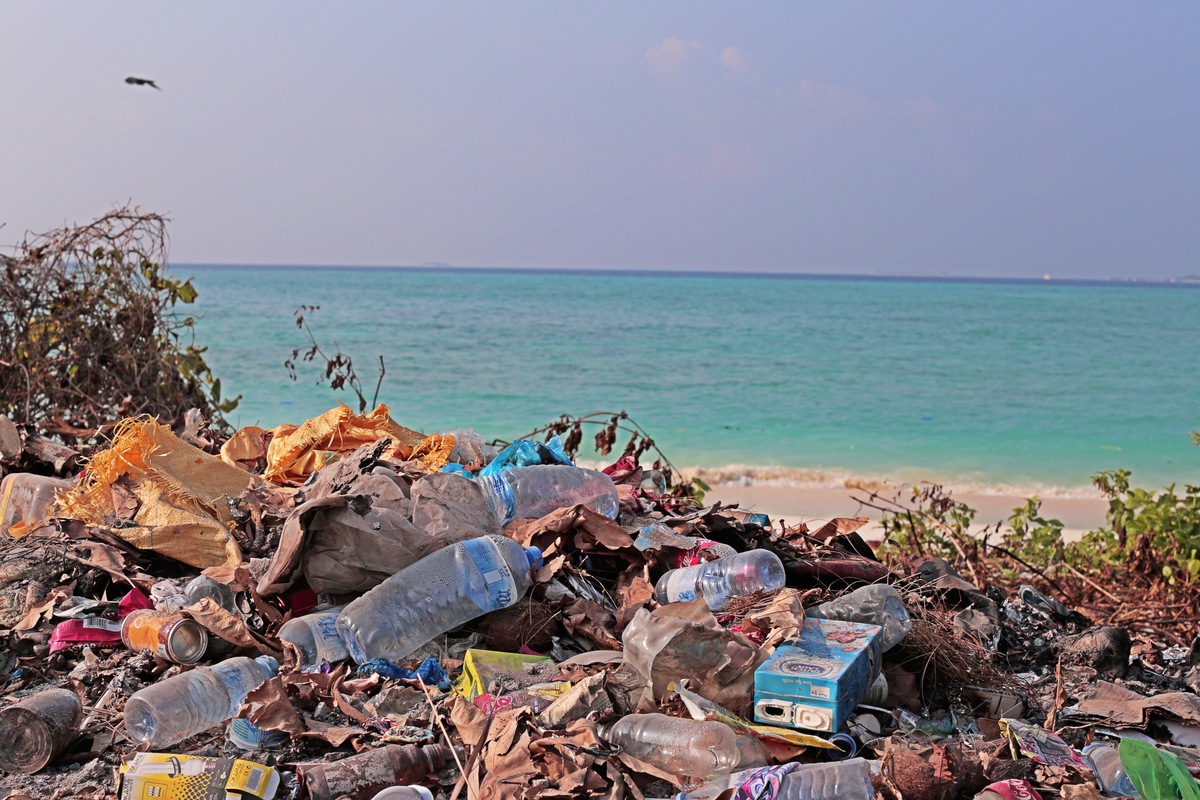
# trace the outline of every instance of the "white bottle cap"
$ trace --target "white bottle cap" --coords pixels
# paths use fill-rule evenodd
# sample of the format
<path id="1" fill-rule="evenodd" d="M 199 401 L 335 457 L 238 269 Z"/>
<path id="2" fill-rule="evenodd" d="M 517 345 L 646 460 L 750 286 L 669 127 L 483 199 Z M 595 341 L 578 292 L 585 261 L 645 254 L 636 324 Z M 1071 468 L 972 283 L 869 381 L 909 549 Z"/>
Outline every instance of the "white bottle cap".
<path id="1" fill-rule="evenodd" d="M 371 800 L 411 800 L 413 792 L 424 800 L 433 800 L 433 794 L 424 786 L 413 785 L 411 786 L 395 786 L 384 789 L 374 796 Z"/>

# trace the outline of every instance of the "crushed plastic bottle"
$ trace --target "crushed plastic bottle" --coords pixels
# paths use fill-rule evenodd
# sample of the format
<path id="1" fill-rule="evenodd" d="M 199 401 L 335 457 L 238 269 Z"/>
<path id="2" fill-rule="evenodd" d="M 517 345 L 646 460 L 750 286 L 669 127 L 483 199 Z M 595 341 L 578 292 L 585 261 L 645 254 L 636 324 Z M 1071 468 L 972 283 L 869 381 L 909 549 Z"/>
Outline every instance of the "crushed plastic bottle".
<path id="1" fill-rule="evenodd" d="M 769 550 L 755 549 L 689 567 L 667 571 L 658 581 L 655 588 L 655 598 L 660 603 L 682 602 L 702 598 L 711 610 L 719 610 L 734 596 L 747 595 L 759 590 L 772 591 L 782 588 L 786 580 L 784 567 L 779 557 Z"/>
<path id="2" fill-rule="evenodd" d="M 697 789 L 679 793 L 671 800 L 713 800 L 731 789 L 745 785 L 778 786 L 777 791 L 770 796 L 775 800 L 874 800 L 871 763 L 860 757 L 840 761 L 804 764 L 790 763 L 777 766 L 746 770 L 716 779 Z"/>
<path id="3" fill-rule="evenodd" d="M 18 472 L 4 476 L 0 484 L 0 533 L 18 539 L 52 523 L 56 493 L 72 488 L 74 481 Z"/>
<path id="4" fill-rule="evenodd" d="M 213 599 L 221 608 L 233 614 L 238 614 L 234 593 L 228 586 L 202 574 L 196 577 L 185 586 L 184 593 L 189 604 L 194 604 L 207 597 Z"/>
<path id="5" fill-rule="evenodd" d="M 912 621 L 898 591 L 888 584 L 872 584 L 855 590 L 835 599 L 806 610 L 806 616 L 877 625 L 883 628 L 881 642 L 882 650 L 886 652 L 900 642 L 912 628 Z"/>
<path id="6" fill-rule="evenodd" d="M 211 667 L 200 667 L 146 687 L 137 692 L 125 703 L 124 718 L 126 731 L 134 741 L 148 744 L 152 750 L 175 744 L 234 717 L 249 693 L 278 672 L 279 664 L 268 655 L 255 658 L 236 657 Z"/>
<path id="7" fill-rule="evenodd" d="M 334 609 L 294 618 L 285 623 L 279 630 L 278 638 L 293 644 L 298 648 L 303 659 L 302 666 L 312 666 L 340 661 L 349 657 L 349 653 L 336 628 L 337 618 L 344 607 L 340 606 Z"/>
<path id="8" fill-rule="evenodd" d="M 1083 749 L 1084 758 L 1091 763 L 1096 781 L 1101 791 L 1107 796 L 1141 798 L 1121 762 L 1118 746 L 1108 743 L 1094 742 Z"/>
<path id="9" fill-rule="evenodd" d="M 621 748 L 623 752 L 673 775 L 699 777 L 720 775 L 767 763 L 767 754 L 759 740 L 751 734 L 739 734 L 726 724 L 715 721 L 702 721 L 659 714 L 632 714 L 624 717 L 612 725 L 604 735 L 605 739 Z"/>
<path id="10" fill-rule="evenodd" d="M 531 568 L 541 560 L 538 548 L 526 548 L 503 536 L 492 535 L 468 540 L 443 548 L 402 570 L 344 608 L 336 620 L 336 629 L 352 658 L 359 664 L 380 658 L 399 662 L 438 636 L 484 614 L 514 605 L 531 586 Z"/>
<path id="11" fill-rule="evenodd" d="M 534 465 L 514 468 L 492 475 L 481 475 L 476 479 L 495 517 L 503 526 L 514 519 L 539 518 L 556 510 L 582 504 L 611 519 L 616 519 L 619 507 L 618 491 L 609 476 L 601 472 L 568 465 Z"/>

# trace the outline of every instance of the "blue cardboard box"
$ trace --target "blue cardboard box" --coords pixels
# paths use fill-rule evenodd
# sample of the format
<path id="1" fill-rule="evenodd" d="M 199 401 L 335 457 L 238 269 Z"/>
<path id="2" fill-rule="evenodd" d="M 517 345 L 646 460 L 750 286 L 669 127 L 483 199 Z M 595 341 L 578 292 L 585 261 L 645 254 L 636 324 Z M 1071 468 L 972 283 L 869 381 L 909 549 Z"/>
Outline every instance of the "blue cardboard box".
<path id="1" fill-rule="evenodd" d="M 755 672 L 754 718 L 757 722 L 829 733 L 838 732 L 882 670 L 880 626 L 834 620 L 808 618 L 798 637 L 780 646 Z"/>

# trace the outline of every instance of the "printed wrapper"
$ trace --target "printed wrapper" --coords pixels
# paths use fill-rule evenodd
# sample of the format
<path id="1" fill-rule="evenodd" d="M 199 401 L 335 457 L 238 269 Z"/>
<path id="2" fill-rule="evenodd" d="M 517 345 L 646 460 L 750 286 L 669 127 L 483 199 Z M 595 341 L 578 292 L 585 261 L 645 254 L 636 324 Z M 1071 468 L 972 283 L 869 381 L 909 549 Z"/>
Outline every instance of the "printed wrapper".
<path id="1" fill-rule="evenodd" d="M 1059 737 L 1051 731 L 1012 719 L 1003 719 L 998 722 L 1002 732 L 1009 741 L 1014 759 L 1024 755 L 1040 763 L 1052 766 L 1073 767 L 1089 772 L 1091 771 L 1079 755 Z"/>
<path id="2" fill-rule="evenodd" d="M 99 617 L 83 617 L 85 618 L 67 620 L 57 625 L 51 635 L 49 652 L 53 653 L 75 645 L 118 646 L 122 645 L 121 632 L 122 622 L 109 620 Z"/>
<path id="3" fill-rule="evenodd" d="M 989 792 L 1004 800 L 1042 800 L 1041 797 L 1027 781 L 1013 779 L 993 783 L 987 786 L 980 795 L 987 797 Z"/>
<path id="4" fill-rule="evenodd" d="M 517 691 L 498 696 L 490 693 L 482 693 L 471 700 L 472 704 L 490 715 L 515 707 L 530 706 L 535 713 L 539 713 L 573 687 L 569 682 L 557 682 L 527 687 Z"/>
<path id="5" fill-rule="evenodd" d="M 553 660 L 548 657 L 477 649 L 468 649 L 465 654 L 461 676 L 456 686 L 456 692 L 471 700 L 488 692 L 488 688 L 495 679 L 507 674 L 526 675 L 525 664 L 547 663 L 553 665 Z"/>
<path id="6" fill-rule="evenodd" d="M 749 733 L 763 739 L 773 739 L 792 745 L 824 749 L 839 750 L 838 746 L 821 737 L 790 729 L 775 726 L 750 723 L 723 707 L 687 689 L 672 683 L 666 688 L 677 693 L 692 717 L 697 720 L 710 720 L 723 722 L 739 733 Z"/>
<path id="7" fill-rule="evenodd" d="M 160 753 L 139 753 L 120 767 L 120 800 L 226 800 L 231 797 L 240 800 L 273 800 L 280 784 L 280 775 L 275 769 L 255 762 L 226 758 L 218 759 Z"/>

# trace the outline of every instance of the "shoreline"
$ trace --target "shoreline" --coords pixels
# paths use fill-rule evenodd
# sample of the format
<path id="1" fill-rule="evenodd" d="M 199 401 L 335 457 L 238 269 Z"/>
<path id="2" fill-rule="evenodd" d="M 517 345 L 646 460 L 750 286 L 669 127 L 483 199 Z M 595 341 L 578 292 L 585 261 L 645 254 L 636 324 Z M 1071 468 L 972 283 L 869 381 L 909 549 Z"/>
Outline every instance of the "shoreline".
<path id="1" fill-rule="evenodd" d="M 884 497 L 893 497 L 902 489 L 901 498 L 908 498 L 909 486 L 893 481 L 857 481 L 849 479 L 839 485 L 828 483 L 740 480 L 713 480 L 713 471 L 690 469 L 682 471 L 685 477 L 699 476 L 710 488 L 705 495 L 705 503 L 737 504 L 740 509 L 767 514 L 774 525 L 784 521 L 791 526 L 804 521 L 813 529 L 820 524 L 839 517 L 867 517 L 872 521 L 860 531 L 864 538 L 874 542 L 883 538 L 882 511 L 862 505 L 859 499 L 868 501 L 872 490 Z M 1064 524 L 1064 540 L 1071 541 L 1105 525 L 1108 502 L 1098 490 L 1071 490 L 1057 494 L 1042 494 L 1037 491 L 1024 491 L 1019 487 L 945 483 L 944 486 L 952 498 L 976 510 L 975 524 L 971 528 L 978 534 L 984 527 L 1006 522 L 1015 508 L 1022 507 L 1030 496 L 1036 494 L 1041 501 L 1040 515 L 1047 519 L 1058 519 Z"/>

